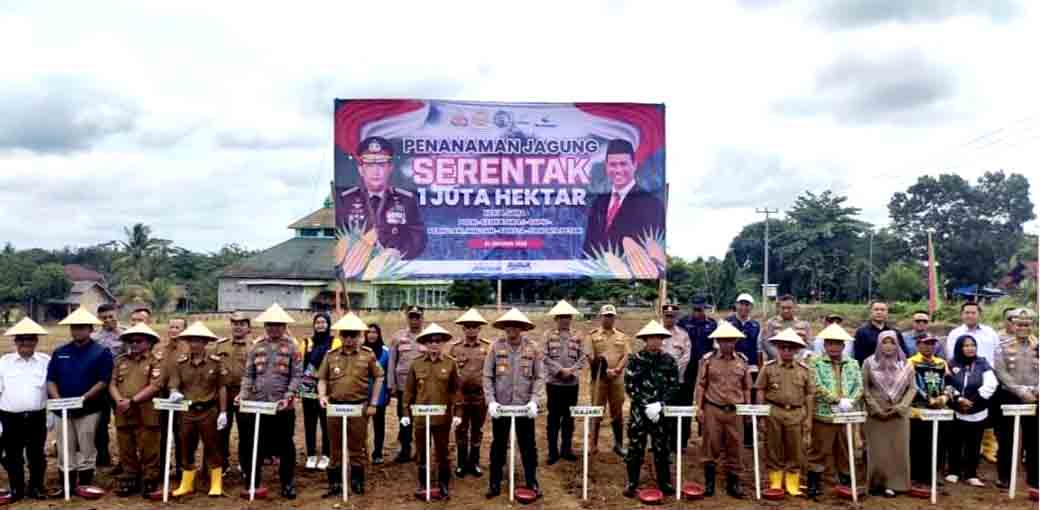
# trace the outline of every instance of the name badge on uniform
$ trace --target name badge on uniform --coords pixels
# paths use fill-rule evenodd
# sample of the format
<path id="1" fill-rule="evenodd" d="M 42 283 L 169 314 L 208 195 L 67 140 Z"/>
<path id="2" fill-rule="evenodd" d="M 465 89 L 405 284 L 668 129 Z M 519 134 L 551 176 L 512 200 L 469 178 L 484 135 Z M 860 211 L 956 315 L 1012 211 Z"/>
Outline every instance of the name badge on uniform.
<path id="1" fill-rule="evenodd" d="M 400 203 L 395 203 L 392 207 L 387 210 L 385 218 L 387 224 L 396 225 L 401 225 L 406 223 L 407 217 L 405 209 Z"/>
<path id="2" fill-rule="evenodd" d="M 341 371 L 342 370 L 338 367 L 333 367 L 333 372 L 335 375 L 339 375 Z"/>

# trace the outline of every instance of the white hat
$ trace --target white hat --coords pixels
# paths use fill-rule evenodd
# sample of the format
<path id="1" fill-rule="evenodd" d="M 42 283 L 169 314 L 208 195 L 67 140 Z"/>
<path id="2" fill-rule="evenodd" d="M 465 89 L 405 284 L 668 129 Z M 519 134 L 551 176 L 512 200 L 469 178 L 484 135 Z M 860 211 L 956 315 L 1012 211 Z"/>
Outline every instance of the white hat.
<path id="1" fill-rule="evenodd" d="M 59 325 L 89 325 L 93 326 L 102 324 L 103 323 L 87 310 L 81 306 L 71 314 L 61 321 L 60 320 Z"/>
<path id="2" fill-rule="evenodd" d="M 742 302 L 747 302 L 751 304 L 754 304 L 755 302 L 752 296 L 748 293 L 742 293 L 737 297 L 736 302 L 738 303 L 744 301 Z"/>
<path id="3" fill-rule="evenodd" d="M 278 303 L 274 303 L 266 310 L 258 316 L 256 317 L 255 321 L 262 323 L 274 323 L 291 324 L 296 322 Z"/>
<path id="4" fill-rule="evenodd" d="M 362 332 L 367 331 L 368 327 L 364 322 L 353 313 L 350 311 L 329 328 L 333 331 L 345 331 Z"/>
<path id="5" fill-rule="evenodd" d="M 792 328 L 786 328 L 767 340 L 770 342 L 775 343 L 783 342 L 796 344 L 802 347 L 807 347 L 807 345 L 798 333 Z"/>
<path id="6" fill-rule="evenodd" d="M 746 335 L 727 321 L 720 321 L 714 331 L 710 334 L 708 338 L 713 339 L 733 339 L 738 340 L 746 338 Z"/>
<path id="7" fill-rule="evenodd" d="M 548 315 L 553 317 L 562 316 L 569 316 L 580 315 L 580 312 L 577 310 L 565 300 L 560 300 L 548 313 Z"/>
<path id="8" fill-rule="evenodd" d="M 837 324 L 831 324 L 821 331 L 817 336 L 824 340 L 838 340 L 846 342 L 855 341 L 844 328 Z"/>
<path id="9" fill-rule="evenodd" d="M 205 339 L 209 341 L 218 340 L 218 337 L 200 321 L 197 321 L 177 336 L 178 340 L 182 339 L 193 338 L 191 337 Z"/>
<path id="10" fill-rule="evenodd" d="M 436 335 L 443 335 L 447 337 L 447 341 L 451 339 L 452 335 L 451 333 L 435 323 L 430 323 L 416 338 L 416 342 L 423 344 Z"/>
<path id="11" fill-rule="evenodd" d="M 142 322 L 126 330 L 120 334 L 120 339 L 126 338 L 132 335 L 141 335 L 149 337 L 157 342 L 161 339 L 160 335 L 147 325 Z"/>
<path id="12" fill-rule="evenodd" d="M 668 337 L 672 337 L 671 333 L 655 320 L 651 320 L 636 334 L 636 338 L 655 337 L 659 336 Z"/>
<path id="13" fill-rule="evenodd" d="M 468 311 L 454 321 L 457 324 L 479 324 L 484 325 L 488 324 L 487 320 L 483 318 L 481 314 L 474 308 L 470 308 Z"/>
<path id="14" fill-rule="evenodd" d="M 504 329 L 509 324 L 522 324 L 525 330 L 529 330 L 534 329 L 534 324 L 520 311 L 516 308 L 512 308 L 496 320 L 493 324 L 495 328 Z"/>
<path id="15" fill-rule="evenodd" d="M 48 331 L 42 327 L 37 323 L 28 317 L 24 317 L 15 325 L 7 329 L 4 335 L 12 337 L 23 335 L 49 335 Z"/>

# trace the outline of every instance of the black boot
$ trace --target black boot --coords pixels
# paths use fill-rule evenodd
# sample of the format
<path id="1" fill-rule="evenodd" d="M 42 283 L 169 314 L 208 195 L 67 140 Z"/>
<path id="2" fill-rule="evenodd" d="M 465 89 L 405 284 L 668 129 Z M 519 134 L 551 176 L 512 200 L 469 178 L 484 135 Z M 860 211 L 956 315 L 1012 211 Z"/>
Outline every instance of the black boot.
<path id="1" fill-rule="evenodd" d="M 704 478 L 705 482 L 704 493 L 704 497 L 712 497 L 715 495 L 716 475 L 716 466 L 713 464 L 704 464 Z"/>
<path id="2" fill-rule="evenodd" d="M 662 454 L 663 459 L 657 462 L 655 466 L 656 469 L 658 489 L 664 493 L 665 497 L 675 492 L 675 489 L 671 482 L 670 463 L 666 454 Z"/>
<path id="3" fill-rule="evenodd" d="M 417 472 L 417 485 L 416 492 L 425 492 L 427 487 L 426 484 L 426 480 L 427 472 L 425 466 L 419 466 Z"/>
<path id="4" fill-rule="evenodd" d="M 810 471 L 809 470 L 807 480 L 807 490 L 806 494 L 808 498 L 814 500 L 821 495 L 821 489 L 820 485 L 822 473 Z"/>
<path id="5" fill-rule="evenodd" d="M 851 487 L 851 477 L 848 475 L 838 473 L 837 478 L 839 484 L 847 487 Z"/>
<path id="6" fill-rule="evenodd" d="M 411 462 L 412 458 L 411 449 L 411 441 L 410 440 L 406 441 L 401 441 L 401 448 L 398 454 L 393 461 L 398 464 L 401 464 Z"/>
<path id="7" fill-rule="evenodd" d="M 441 498 L 446 500 L 450 498 L 450 489 L 451 471 L 450 467 L 439 469 L 438 480 L 438 487 L 441 493 Z"/>
<path id="8" fill-rule="evenodd" d="M 733 473 L 727 473 L 727 485 L 726 490 L 728 495 L 736 499 L 744 499 L 745 496 L 741 488 L 739 477 Z"/>
<path id="9" fill-rule="evenodd" d="M 486 499 L 491 499 L 500 495 L 501 493 L 501 483 L 503 478 L 502 467 L 501 465 L 496 466 L 493 461 L 490 466 L 490 479 L 488 491 L 485 495 Z"/>
<path id="10" fill-rule="evenodd" d="M 342 496 L 343 487 L 341 482 L 342 472 L 340 466 L 329 466 L 326 472 L 328 485 L 328 489 L 322 496 L 322 498 L 328 498 Z"/>
<path id="11" fill-rule="evenodd" d="M 627 478 L 623 494 L 627 498 L 634 498 L 638 489 L 641 465 L 633 462 L 629 462 L 626 464 Z"/>
<path id="12" fill-rule="evenodd" d="M 9 503 L 13 503 L 22 500 L 25 496 L 25 490 L 24 475 L 22 469 L 20 468 L 9 471 L 9 482 L 10 488 L 9 499 Z"/>
<path id="13" fill-rule="evenodd" d="M 46 493 L 42 487 L 36 486 L 31 486 L 28 490 L 26 494 L 27 497 L 36 500 L 43 500 L 47 499 Z"/>
<path id="14" fill-rule="evenodd" d="M 61 472 L 59 471 L 58 489 L 52 490 L 49 496 L 53 498 L 64 498 L 65 494 L 64 489 L 64 478 Z M 78 471 L 68 471 L 69 479 L 69 486 L 70 496 L 75 493 L 75 490 L 78 484 Z"/>
<path id="15" fill-rule="evenodd" d="M 471 445 L 470 450 L 470 456 L 468 464 L 468 472 L 477 477 L 482 477 L 482 470 L 480 466 L 480 447 L 478 443 L 477 445 Z"/>
<path id="16" fill-rule="evenodd" d="M 619 420 L 617 420 L 612 422 L 612 429 L 614 437 L 614 443 L 613 452 L 624 459 L 627 453 L 627 449 L 623 447 L 623 423 Z"/>
<path id="17" fill-rule="evenodd" d="M 350 468 L 351 489 L 352 493 L 359 495 L 363 495 L 365 490 L 365 476 L 364 467 L 360 465 L 355 466 L 353 464 Z"/>
<path id="18" fill-rule="evenodd" d="M 560 458 L 572 462 L 574 462 L 578 460 L 577 456 L 573 453 L 572 444 L 573 432 L 570 434 L 563 433 L 562 436 L 560 450 Z"/>
<path id="19" fill-rule="evenodd" d="M 78 484 L 80 486 L 89 486 L 93 484 L 95 470 L 85 470 L 80 472 L 79 471 Z"/>
<path id="20" fill-rule="evenodd" d="M 455 474 L 457 478 L 463 478 L 468 471 L 467 463 L 469 462 L 469 447 L 468 443 L 462 442 L 457 442 L 457 466 L 455 470 Z"/>
<path id="21" fill-rule="evenodd" d="M 294 482 L 290 482 L 283 485 L 281 493 L 282 497 L 289 500 L 295 500 L 297 496 L 296 488 Z"/>

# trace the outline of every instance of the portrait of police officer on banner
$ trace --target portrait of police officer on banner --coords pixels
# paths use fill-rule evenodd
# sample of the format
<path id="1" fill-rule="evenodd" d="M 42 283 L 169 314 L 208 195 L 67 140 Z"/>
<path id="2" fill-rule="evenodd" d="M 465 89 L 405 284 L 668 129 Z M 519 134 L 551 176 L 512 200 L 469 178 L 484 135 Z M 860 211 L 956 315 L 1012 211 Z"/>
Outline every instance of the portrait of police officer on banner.
<path id="1" fill-rule="evenodd" d="M 375 228 L 381 246 L 398 250 L 402 259 L 414 259 L 423 252 L 427 240 L 424 223 L 419 212 L 417 200 L 412 191 L 390 185 L 394 166 L 394 147 L 387 139 L 375 135 L 361 140 L 356 152 L 360 185 L 343 189 L 337 187 L 337 217 L 339 226 L 356 233 L 366 233 Z"/>

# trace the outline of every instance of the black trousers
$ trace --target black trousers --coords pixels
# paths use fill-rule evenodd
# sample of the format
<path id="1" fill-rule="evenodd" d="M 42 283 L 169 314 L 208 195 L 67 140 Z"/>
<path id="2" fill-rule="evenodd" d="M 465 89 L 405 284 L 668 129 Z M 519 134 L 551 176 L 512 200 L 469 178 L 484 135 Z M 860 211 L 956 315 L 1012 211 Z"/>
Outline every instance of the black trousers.
<path id="1" fill-rule="evenodd" d="M 94 439 L 97 452 L 97 465 L 103 467 L 111 465 L 111 455 L 109 451 L 109 424 L 111 423 L 112 407 L 113 403 L 106 390 L 101 397 L 103 401 L 96 427 Z"/>
<path id="2" fill-rule="evenodd" d="M 931 453 L 933 422 L 916 419 L 910 419 L 910 446 L 911 480 L 921 484 L 930 485 L 932 479 L 931 464 Z M 951 440 L 950 433 L 952 422 L 939 422 L 939 435 L 937 451 L 937 476 L 943 472 Z"/>
<path id="3" fill-rule="evenodd" d="M 246 428 L 243 424 L 243 415 L 238 412 L 238 406 L 231 404 L 229 399 L 229 404 L 226 412 L 229 425 L 219 432 L 219 444 L 224 463 L 224 469 L 230 466 L 230 440 L 232 428 L 236 423 L 239 430 L 238 462 L 241 469 L 245 470 L 249 463 L 251 452 L 251 442 L 246 444 L 244 449 L 241 442 L 241 438 L 244 430 Z M 252 434 L 252 428 L 248 432 Z"/>
<path id="4" fill-rule="evenodd" d="M 546 384 L 548 413 L 547 424 L 548 447 L 551 455 L 571 451 L 574 431 L 574 420 L 570 414 L 570 407 L 577 405 L 579 389 L 579 385 L 564 385 Z M 557 443 L 558 437 L 562 432 L 562 439 Z"/>
<path id="5" fill-rule="evenodd" d="M 964 479 L 977 477 L 977 469 L 980 457 L 980 449 L 983 432 L 987 425 L 987 420 L 976 422 L 969 422 L 956 419 L 951 424 L 949 459 L 949 474 L 956 475 Z"/>
<path id="6" fill-rule="evenodd" d="M 386 421 L 386 406 L 377 406 L 375 413 L 372 417 L 374 435 L 373 440 L 373 457 L 382 457 L 385 439 Z"/>
<path id="7" fill-rule="evenodd" d="M 25 490 L 24 464 L 27 457 L 29 466 L 29 486 L 42 491 L 45 479 L 45 464 L 44 447 L 47 433 L 46 424 L 46 410 L 19 413 L 11 413 L 0 411 L 0 420 L 3 426 L 3 444 L 4 456 L 3 465 L 8 474 L 12 490 Z"/>
<path id="8" fill-rule="evenodd" d="M 536 471 L 537 467 L 537 449 L 535 439 L 535 423 L 533 418 L 516 418 L 516 439 L 523 466 L 525 480 L 528 486 L 537 483 Z M 512 418 L 501 417 L 492 419 L 492 440 L 490 458 L 491 484 L 501 483 L 503 476 L 503 468 L 506 463 L 509 450 L 510 423 Z"/>
<path id="9" fill-rule="evenodd" d="M 326 410 L 321 407 L 318 399 L 303 398 L 302 401 L 304 420 L 306 452 L 308 457 L 317 455 L 316 436 L 318 427 L 320 426 L 322 438 L 322 445 L 321 452 L 323 456 L 330 456 L 330 438 L 327 427 Z"/>
<path id="10" fill-rule="evenodd" d="M 243 472 L 249 474 L 248 468 L 254 469 L 258 487 L 262 479 L 263 458 L 278 456 L 279 460 L 279 480 L 283 486 L 293 484 L 296 464 L 296 452 L 292 434 L 294 428 L 295 413 L 289 410 L 285 410 L 273 415 L 261 415 L 260 420 L 260 439 L 258 443 L 257 464 L 250 466 L 252 451 L 253 434 L 255 414 L 239 414 L 239 420 L 240 454 L 244 449 L 246 460 L 243 466 Z"/>
<path id="11" fill-rule="evenodd" d="M 402 448 L 410 448 L 413 439 L 412 430 L 412 424 L 407 425 L 409 426 L 399 425 L 398 432 L 398 440 Z M 397 394 L 397 405 L 396 410 L 398 418 L 404 416 L 404 392 L 398 389 Z"/>
<path id="12" fill-rule="evenodd" d="M 1035 488 L 1038 480 L 1037 468 L 1038 442 L 1038 417 L 1034 416 L 1021 416 L 1020 448 L 1024 449 L 1026 468 L 1026 479 L 1029 486 Z M 1012 459 L 1012 450 L 1014 435 L 1014 417 L 1006 417 L 1001 414 L 995 421 L 995 432 L 997 436 L 999 446 L 998 453 L 998 475 L 1000 480 L 1006 482 L 1010 481 Z M 1008 404 L 1021 404 L 1017 399 L 1008 399 Z M 1024 458 L 1020 452 L 1019 461 Z"/>

